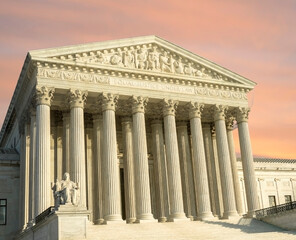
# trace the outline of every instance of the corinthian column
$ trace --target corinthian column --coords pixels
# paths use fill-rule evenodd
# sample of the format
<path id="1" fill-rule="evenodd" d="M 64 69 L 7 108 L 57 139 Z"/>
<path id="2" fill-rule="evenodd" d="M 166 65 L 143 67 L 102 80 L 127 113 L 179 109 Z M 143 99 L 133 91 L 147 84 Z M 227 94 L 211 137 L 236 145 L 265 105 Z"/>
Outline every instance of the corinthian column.
<path id="1" fill-rule="evenodd" d="M 132 101 L 133 123 L 133 136 L 134 156 L 136 184 L 136 197 L 137 217 L 137 221 L 146 220 L 152 220 L 153 216 L 151 212 L 151 200 L 150 195 L 149 174 L 149 170 L 147 148 L 146 136 L 145 119 L 144 113 L 145 111 L 145 107 L 148 101 L 147 98 L 133 96 Z"/>
<path id="2" fill-rule="evenodd" d="M 214 217 L 211 211 L 209 188 L 207 173 L 207 170 L 205 154 L 203 138 L 201 120 L 201 112 L 204 105 L 196 102 L 190 102 L 190 109 L 189 114 L 191 130 L 192 139 L 193 159 L 193 164 L 195 183 L 197 197 L 198 207 L 198 218 L 201 220 L 212 218 Z"/>
<path id="3" fill-rule="evenodd" d="M 243 170 L 245 185 L 247 201 L 248 209 L 248 213 L 247 213 L 249 217 L 253 217 L 255 210 L 257 210 L 259 205 L 258 203 L 257 186 L 256 182 L 255 175 L 252 150 L 250 138 L 248 126 L 248 120 L 249 108 L 243 108 L 239 107 L 237 111 L 237 119 L 240 145 L 241 155 Z"/>
<path id="4" fill-rule="evenodd" d="M 214 119 L 215 123 L 216 135 L 219 162 L 221 182 L 223 197 L 224 214 L 223 215 L 224 218 L 228 218 L 234 216 L 238 216 L 236 209 L 235 196 L 234 192 L 232 172 L 229 151 L 227 137 L 225 120 L 225 116 L 226 106 L 217 105 L 215 106 Z"/>
<path id="5" fill-rule="evenodd" d="M 186 218 L 184 211 L 183 202 L 182 191 L 181 178 L 179 158 L 178 146 L 176 128 L 175 117 L 175 113 L 178 103 L 177 101 L 164 99 L 163 104 L 164 127 L 165 131 L 165 141 L 167 161 L 168 184 L 169 188 L 170 212 L 169 221 L 173 221 L 176 219 L 182 219 Z"/>
<path id="6" fill-rule="evenodd" d="M 87 95 L 87 93 L 79 90 L 74 90 L 70 89 L 68 98 L 70 107 L 70 162 L 71 160 L 70 169 L 70 176 L 72 177 L 73 181 L 78 183 L 79 187 L 80 196 L 80 200 L 78 204 L 82 207 L 86 207 L 86 173 L 85 150 L 85 146 L 84 123 L 84 107 Z"/>
<path id="7" fill-rule="evenodd" d="M 152 130 L 153 152 L 154 166 L 156 189 L 157 196 L 158 214 L 158 222 L 166 222 L 169 215 L 169 201 L 167 183 L 166 161 L 165 156 L 164 148 L 163 129 L 161 120 L 153 120 L 151 124 Z"/>
<path id="8" fill-rule="evenodd" d="M 132 119 L 128 117 L 126 117 L 122 119 L 122 129 L 123 141 L 124 149 L 123 147 L 124 161 L 124 180 L 126 188 L 125 194 L 126 214 L 126 219 L 127 223 L 132 223 L 136 221 L 136 210 L 135 199 L 134 176 L 134 170 L 133 147 L 133 142 L 132 123 Z"/>
<path id="9" fill-rule="evenodd" d="M 117 155 L 116 125 L 115 120 L 115 109 L 117 105 L 118 100 L 118 96 L 110 93 L 104 93 L 101 95 L 103 118 L 103 156 L 102 163 L 104 191 L 104 217 L 105 221 L 121 221 L 122 219 L 121 213 L 120 190 L 119 169 Z"/>
<path id="10" fill-rule="evenodd" d="M 94 133 L 93 131 L 94 146 L 93 151 L 94 149 L 94 162 L 95 168 L 94 172 L 95 177 L 94 181 L 95 185 L 95 200 L 94 223 L 97 224 L 103 224 L 104 222 L 103 215 L 104 217 L 103 210 L 103 182 L 102 173 L 103 175 L 102 166 L 102 156 L 103 134 L 103 122 L 102 115 L 98 114 L 94 114 L 96 115 L 93 115 L 93 127 Z"/>
<path id="11" fill-rule="evenodd" d="M 240 185 L 238 175 L 237 165 L 237 161 L 233 136 L 233 123 L 234 119 L 233 117 L 229 117 L 226 122 L 227 124 L 227 135 L 229 150 L 231 163 L 233 179 L 234 188 L 236 204 L 237 210 L 240 216 L 241 215 L 243 214 L 242 201 L 241 193 L 240 189 Z"/>
<path id="12" fill-rule="evenodd" d="M 196 203 L 195 192 L 195 188 L 193 174 L 193 170 L 191 157 L 190 150 L 189 139 L 187 125 L 187 121 L 185 122 L 182 121 L 177 124 L 177 134 L 178 140 L 179 152 L 181 171 L 182 185 L 184 206 L 187 217 L 193 220 L 197 219 Z"/>
<path id="13" fill-rule="evenodd" d="M 35 169 L 36 173 L 35 180 L 35 202 L 34 206 L 35 212 L 35 217 L 41 213 L 49 207 L 50 207 L 51 190 L 50 181 L 50 108 L 51 102 L 53 98 L 54 88 L 48 88 L 44 86 L 41 87 L 37 86 L 36 89 L 36 153 L 36 162 Z"/>
<path id="14" fill-rule="evenodd" d="M 35 158 L 36 152 L 36 113 L 35 109 L 33 110 L 31 110 L 31 114 L 30 131 L 30 161 L 29 166 L 30 164 L 29 175 L 29 222 L 30 220 L 29 226 L 32 226 L 33 221 L 34 217 L 34 177 L 36 173 L 35 172 L 35 166 L 36 162 Z"/>

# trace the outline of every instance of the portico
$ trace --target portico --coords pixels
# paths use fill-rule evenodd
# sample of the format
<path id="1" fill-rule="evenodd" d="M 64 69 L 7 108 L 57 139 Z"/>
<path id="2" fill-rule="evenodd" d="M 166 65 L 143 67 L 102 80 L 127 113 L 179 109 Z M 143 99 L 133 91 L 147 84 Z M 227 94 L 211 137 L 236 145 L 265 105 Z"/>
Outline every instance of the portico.
<path id="1" fill-rule="evenodd" d="M 186 219 L 199 220 L 211 219 L 217 216 L 228 218 L 242 214 L 241 200 L 234 147 L 231 130 L 234 122 L 238 124 L 245 187 L 247 193 L 248 215 L 252 217 L 258 206 L 258 197 L 248 125 L 248 116 L 249 112 L 247 94 L 254 87 L 255 83 L 181 48 L 155 36 L 144 37 L 53 49 L 31 51 L 26 59 L 26 75 L 19 84 L 19 94 L 16 100 L 15 110 L 20 119 L 19 128 L 28 130 L 20 131 L 23 142 L 21 168 L 21 175 L 27 194 L 20 194 L 21 208 L 28 210 L 20 220 L 20 225 L 23 229 L 38 215 L 54 204 L 50 184 L 57 179 L 61 179 L 64 172 L 69 172 L 72 180 L 78 183 L 80 200 L 78 206 L 91 211 L 90 220 L 96 224 L 112 222 L 122 222 L 124 212 L 126 223 L 153 221 L 177 221 Z M 1 131 L 1 139 L 5 137 Z"/>

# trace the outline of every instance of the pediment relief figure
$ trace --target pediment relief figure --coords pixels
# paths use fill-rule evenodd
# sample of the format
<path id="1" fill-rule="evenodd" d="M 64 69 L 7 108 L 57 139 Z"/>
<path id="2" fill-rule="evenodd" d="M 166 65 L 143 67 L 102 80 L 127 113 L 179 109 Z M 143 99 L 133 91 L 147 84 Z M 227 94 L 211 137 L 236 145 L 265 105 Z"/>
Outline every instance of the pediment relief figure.
<path id="1" fill-rule="evenodd" d="M 55 56 L 54 59 L 59 59 L 77 62 L 80 63 L 96 63 L 102 65 L 109 65 L 132 69 L 146 70 L 150 71 L 185 75 L 200 78 L 212 79 L 224 81 L 232 81 L 223 75 L 185 57 L 155 44 L 145 44 L 143 45 L 138 45 L 120 48 L 103 49 L 103 50 L 80 53 L 66 56 Z"/>

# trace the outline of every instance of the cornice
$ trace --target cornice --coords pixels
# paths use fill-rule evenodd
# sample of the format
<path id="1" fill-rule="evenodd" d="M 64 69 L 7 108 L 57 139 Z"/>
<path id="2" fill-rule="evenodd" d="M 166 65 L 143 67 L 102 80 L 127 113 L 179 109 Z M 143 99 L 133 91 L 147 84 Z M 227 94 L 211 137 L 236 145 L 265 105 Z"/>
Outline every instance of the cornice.
<path id="1" fill-rule="evenodd" d="M 229 70 L 217 64 L 187 50 L 168 41 L 156 36 L 143 36 L 139 37 L 132 38 L 115 40 L 100 42 L 91 43 L 76 45 L 47 49 L 31 51 L 30 54 L 33 58 L 40 57 L 49 58 L 54 57 L 58 58 L 62 56 L 73 55 L 72 57 L 75 58 L 75 54 L 84 54 L 89 55 L 97 51 L 101 51 L 115 49 L 120 49 L 120 51 L 124 51 L 124 47 L 125 48 L 133 47 L 135 49 L 143 47 L 141 46 L 155 45 L 160 48 L 162 48 L 178 56 L 179 55 L 186 58 L 186 61 L 192 61 L 202 65 L 202 67 L 212 69 L 217 72 L 218 76 L 220 74 L 225 75 L 225 77 L 234 79 L 242 83 L 251 89 L 256 85 L 256 83 Z"/>

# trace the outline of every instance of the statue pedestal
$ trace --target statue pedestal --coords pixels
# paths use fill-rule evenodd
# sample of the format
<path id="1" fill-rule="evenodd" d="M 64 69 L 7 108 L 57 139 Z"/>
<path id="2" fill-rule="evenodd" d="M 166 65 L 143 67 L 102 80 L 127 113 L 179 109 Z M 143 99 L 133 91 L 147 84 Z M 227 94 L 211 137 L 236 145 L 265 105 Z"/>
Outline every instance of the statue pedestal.
<path id="1" fill-rule="evenodd" d="M 41 239 L 55 239 L 59 240 L 80 239 L 86 239 L 87 233 L 87 225 L 91 224 L 89 221 L 90 212 L 86 210 L 86 208 L 76 206 L 70 205 L 62 205 L 58 207 L 55 211 L 33 226 L 27 229 L 18 235 L 16 239 L 32 240 Z"/>

